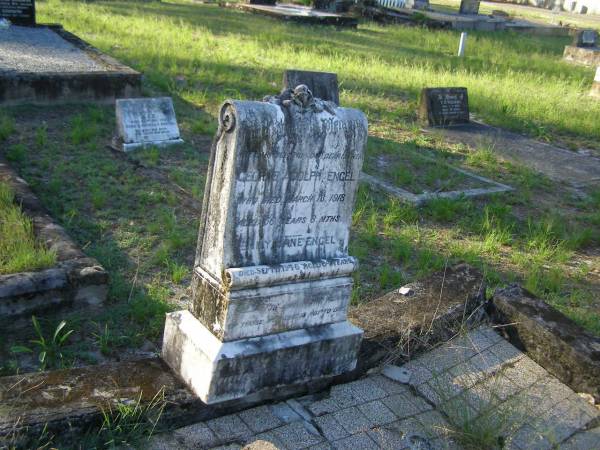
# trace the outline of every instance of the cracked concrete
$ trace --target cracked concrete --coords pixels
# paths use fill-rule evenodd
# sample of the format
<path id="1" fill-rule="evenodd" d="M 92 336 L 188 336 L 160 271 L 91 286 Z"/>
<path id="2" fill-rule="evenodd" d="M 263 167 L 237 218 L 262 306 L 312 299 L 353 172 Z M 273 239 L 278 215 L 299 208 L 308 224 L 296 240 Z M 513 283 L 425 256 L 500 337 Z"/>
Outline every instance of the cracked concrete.
<path id="1" fill-rule="evenodd" d="M 335 386 L 326 392 L 297 398 L 280 403 L 260 406 L 216 419 L 195 424 L 152 438 L 147 449 L 243 449 L 247 450 L 288 449 L 463 449 L 467 432 L 483 448 L 492 448 L 499 443 L 512 450 L 565 448 L 583 450 L 593 450 L 600 441 L 600 410 L 566 386 L 488 327 L 483 327 L 458 337 L 406 364 L 400 369 L 389 366 L 379 373 L 373 373 L 363 379 Z"/>

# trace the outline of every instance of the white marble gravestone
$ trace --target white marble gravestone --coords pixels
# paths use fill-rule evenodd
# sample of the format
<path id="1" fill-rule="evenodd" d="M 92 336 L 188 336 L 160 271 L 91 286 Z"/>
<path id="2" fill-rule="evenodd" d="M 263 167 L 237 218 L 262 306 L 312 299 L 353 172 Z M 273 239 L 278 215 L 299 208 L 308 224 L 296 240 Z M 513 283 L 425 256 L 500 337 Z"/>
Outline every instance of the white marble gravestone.
<path id="1" fill-rule="evenodd" d="M 115 147 L 127 152 L 141 147 L 162 146 L 184 143 L 180 136 L 172 101 L 170 97 L 154 98 L 122 99 L 116 100 L 117 136 L 114 143 Z"/>
<path id="2" fill-rule="evenodd" d="M 355 195 L 367 139 L 367 120 L 362 112 L 313 98 L 305 85 L 263 101 L 228 101 L 223 106 L 207 179 L 194 273 L 191 310 L 168 314 L 165 327 L 163 358 L 205 403 L 216 403 L 253 394 L 266 397 L 274 390 L 340 374 L 355 367 L 362 331 L 349 323 L 346 318 L 357 261 L 348 254 L 348 240 Z"/>

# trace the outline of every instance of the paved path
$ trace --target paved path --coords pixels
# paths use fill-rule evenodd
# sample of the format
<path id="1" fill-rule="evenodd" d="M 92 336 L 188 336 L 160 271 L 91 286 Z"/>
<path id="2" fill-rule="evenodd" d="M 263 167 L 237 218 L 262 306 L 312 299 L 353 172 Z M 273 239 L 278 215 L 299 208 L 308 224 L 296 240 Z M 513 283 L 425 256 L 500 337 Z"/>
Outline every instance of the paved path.
<path id="1" fill-rule="evenodd" d="M 600 411 L 563 384 L 489 328 L 480 328 L 445 344 L 402 367 L 388 366 L 380 373 L 350 383 L 335 386 L 323 394 L 301 397 L 276 404 L 259 406 L 242 412 L 181 428 L 169 434 L 156 436 L 147 449 L 217 449 L 222 450 L 325 449 L 390 449 L 461 449 L 459 435 L 471 434 L 480 448 L 494 448 L 492 443 L 502 441 L 506 449 L 519 450 L 560 448 L 574 450 L 591 450 L 600 448 L 600 421 Z"/>
<path id="2" fill-rule="evenodd" d="M 466 144 L 474 148 L 489 147 L 502 158 L 521 164 L 546 175 L 551 179 L 567 183 L 574 187 L 580 187 L 600 183 L 600 158 L 584 155 L 525 137 L 518 134 L 476 122 L 471 122 L 470 124 L 452 127 L 445 129 L 437 129 L 444 137 L 453 142 Z"/>

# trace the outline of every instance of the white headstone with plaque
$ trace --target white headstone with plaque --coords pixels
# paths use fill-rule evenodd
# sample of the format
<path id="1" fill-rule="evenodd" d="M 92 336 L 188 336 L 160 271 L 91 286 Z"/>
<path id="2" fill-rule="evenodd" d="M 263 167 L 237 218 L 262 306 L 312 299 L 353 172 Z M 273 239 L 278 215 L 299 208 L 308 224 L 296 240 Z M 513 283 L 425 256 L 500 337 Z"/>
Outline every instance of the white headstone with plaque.
<path id="1" fill-rule="evenodd" d="M 160 97 L 158 98 L 118 99 L 116 103 L 117 135 L 114 141 L 114 147 L 127 152 L 139 148 L 154 146 L 164 146 L 182 143 L 171 97 Z"/>
<path id="2" fill-rule="evenodd" d="M 367 120 L 362 112 L 315 98 L 304 84 L 263 102 L 229 101 L 223 105 L 207 178 L 192 287 L 193 294 L 190 310 L 168 314 L 163 343 L 163 358 L 204 402 L 216 403 L 253 394 L 266 398 L 271 390 L 333 376 L 354 369 L 362 332 L 347 321 L 347 313 L 357 261 L 348 254 L 349 232 L 355 195 L 367 139 Z"/>

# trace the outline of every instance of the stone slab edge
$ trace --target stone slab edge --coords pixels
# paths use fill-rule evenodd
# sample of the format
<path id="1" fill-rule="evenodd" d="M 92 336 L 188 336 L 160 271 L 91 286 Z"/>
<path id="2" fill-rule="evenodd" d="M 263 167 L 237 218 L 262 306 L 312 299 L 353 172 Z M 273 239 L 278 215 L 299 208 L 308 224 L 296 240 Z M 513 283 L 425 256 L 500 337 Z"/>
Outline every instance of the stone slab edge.
<path id="1" fill-rule="evenodd" d="M 453 170 L 480 181 L 484 183 L 490 184 L 494 187 L 486 188 L 477 188 L 445 192 L 416 194 L 412 193 L 366 173 L 361 173 L 361 180 L 370 184 L 376 186 L 401 199 L 417 205 L 421 205 L 429 200 L 437 198 L 448 198 L 452 199 L 462 197 L 473 197 L 505 192 L 514 191 L 512 187 L 486 178 L 455 167 L 448 166 Z"/>
<path id="2" fill-rule="evenodd" d="M 30 314 L 36 310 L 55 306 L 62 303 L 61 298 L 67 303 L 77 301 L 89 304 L 100 304 L 105 300 L 108 290 L 108 273 L 95 259 L 85 255 L 78 246 L 68 235 L 64 229 L 53 221 L 37 198 L 31 191 L 28 184 L 13 171 L 4 160 L 0 158 L 0 179 L 9 185 L 15 194 L 15 201 L 20 205 L 22 210 L 32 221 L 35 235 L 48 248 L 56 252 L 57 265 L 52 268 L 36 272 L 25 272 L 0 276 L 0 312 L 6 313 L 4 305 L 11 303 L 24 303 L 24 307 L 19 314 L 24 313 Z M 51 291 L 56 292 L 49 304 L 36 301 L 36 296 L 43 296 Z M 29 309 L 26 304 L 32 304 L 33 310 Z"/>
<path id="3" fill-rule="evenodd" d="M 290 13 L 283 10 L 279 10 L 274 6 L 239 3 L 222 3 L 219 5 L 229 8 L 240 9 L 244 11 L 271 16 L 282 20 L 303 23 L 341 26 L 355 28 L 358 26 L 358 19 L 354 17 L 337 13 L 325 13 L 321 12 L 321 15 L 303 15 Z"/>
<path id="4" fill-rule="evenodd" d="M 21 72 L 0 74 L 0 103 L 5 105 L 24 103 L 43 104 L 51 102 L 86 100 L 90 100 L 89 95 L 84 95 L 82 99 L 77 94 L 91 88 L 95 95 L 94 100 L 101 102 L 112 102 L 118 97 L 135 97 L 140 95 L 142 74 L 102 52 L 66 30 L 60 24 L 38 24 L 37 27 L 48 28 L 55 32 L 62 38 L 86 53 L 88 57 L 106 66 L 106 71 L 86 72 L 47 72 L 43 73 Z M 41 94 L 48 86 L 52 86 L 54 90 L 65 94 L 63 99 L 61 95 L 55 97 Z M 10 92 L 10 96 L 6 96 L 5 92 Z"/>
<path id="5" fill-rule="evenodd" d="M 592 335 L 554 308 L 516 284 L 494 292 L 492 305 L 494 318 L 498 324 L 502 325 L 512 343 L 523 350 L 534 360 L 562 382 L 577 392 L 584 392 L 592 395 L 600 402 L 600 338 Z"/>

